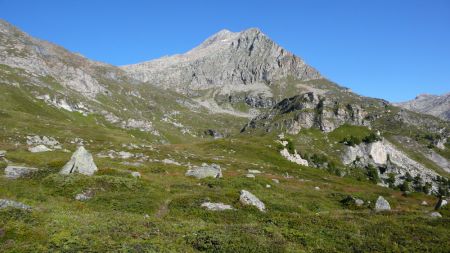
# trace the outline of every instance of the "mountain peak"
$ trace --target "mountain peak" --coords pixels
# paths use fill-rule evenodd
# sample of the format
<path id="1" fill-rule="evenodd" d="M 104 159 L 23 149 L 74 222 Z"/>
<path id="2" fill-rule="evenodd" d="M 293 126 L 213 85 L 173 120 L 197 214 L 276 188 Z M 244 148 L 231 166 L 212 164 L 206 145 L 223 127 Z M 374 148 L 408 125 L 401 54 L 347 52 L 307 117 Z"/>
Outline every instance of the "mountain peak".
<path id="1" fill-rule="evenodd" d="M 239 32 L 233 32 L 224 29 L 206 39 L 203 43 L 186 53 L 122 67 L 126 71 L 135 79 L 167 87 L 177 87 L 181 89 L 182 84 L 191 88 L 202 89 L 227 85 L 269 84 L 290 76 L 302 81 L 322 78 L 320 74 L 313 68 L 309 66 L 301 59 L 278 45 L 257 28 L 252 28 Z"/>

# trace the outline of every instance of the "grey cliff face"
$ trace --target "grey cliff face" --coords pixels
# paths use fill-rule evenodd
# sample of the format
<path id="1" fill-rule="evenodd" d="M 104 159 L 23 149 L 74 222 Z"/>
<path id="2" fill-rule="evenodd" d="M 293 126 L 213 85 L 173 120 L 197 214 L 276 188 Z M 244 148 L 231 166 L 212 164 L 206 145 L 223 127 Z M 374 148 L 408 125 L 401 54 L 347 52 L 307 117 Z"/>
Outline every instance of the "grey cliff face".
<path id="1" fill-rule="evenodd" d="M 187 53 L 122 67 L 134 78 L 146 82 L 167 87 L 175 87 L 180 90 L 187 88 L 193 90 L 230 85 L 268 84 L 276 80 L 290 76 L 302 80 L 320 79 L 321 75 L 314 69 L 306 64 L 303 60 L 282 48 L 272 41 L 258 29 L 249 29 L 242 32 L 234 33 L 227 30 L 223 30 L 209 38 L 200 45 Z"/>
<path id="2" fill-rule="evenodd" d="M 247 131 L 253 129 L 261 128 L 267 131 L 278 130 L 285 130 L 291 134 L 296 134 L 302 129 L 315 127 L 325 132 L 329 132 L 346 123 L 356 125 L 368 125 L 369 123 L 366 119 L 367 114 L 359 105 L 353 104 L 340 104 L 338 100 L 333 99 L 320 96 L 313 92 L 309 92 L 283 100 L 274 106 L 270 111 L 259 115 L 253 119 L 246 125 L 242 131 Z"/>
<path id="3" fill-rule="evenodd" d="M 450 93 L 448 93 L 440 96 L 424 94 L 418 96 L 412 100 L 395 104 L 401 107 L 415 112 L 429 114 L 438 117 L 445 120 L 450 120 Z"/>

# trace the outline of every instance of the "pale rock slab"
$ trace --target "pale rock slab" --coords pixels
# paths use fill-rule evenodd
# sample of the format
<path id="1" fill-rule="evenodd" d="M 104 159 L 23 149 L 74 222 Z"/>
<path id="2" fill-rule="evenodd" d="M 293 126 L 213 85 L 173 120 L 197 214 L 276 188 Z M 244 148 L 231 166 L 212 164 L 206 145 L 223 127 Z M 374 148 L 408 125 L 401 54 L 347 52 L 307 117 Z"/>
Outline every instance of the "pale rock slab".
<path id="1" fill-rule="evenodd" d="M 27 167 L 19 166 L 14 166 L 10 165 L 5 168 L 5 177 L 9 179 L 16 179 L 27 176 L 28 175 L 39 170 L 36 168 Z"/>
<path id="2" fill-rule="evenodd" d="M 206 210 L 215 211 L 233 210 L 235 209 L 230 205 L 228 205 L 223 203 L 219 203 L 205 202 L 201 204 L 201 207 L 208 209 Z"/>

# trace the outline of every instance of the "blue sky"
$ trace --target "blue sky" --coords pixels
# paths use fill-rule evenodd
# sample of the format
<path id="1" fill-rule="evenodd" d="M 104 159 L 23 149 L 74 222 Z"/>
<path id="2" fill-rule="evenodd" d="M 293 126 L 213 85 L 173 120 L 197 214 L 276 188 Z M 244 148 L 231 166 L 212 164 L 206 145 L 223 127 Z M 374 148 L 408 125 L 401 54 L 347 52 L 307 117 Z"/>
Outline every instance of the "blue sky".
<path id="1" fill-rule="evenodd" d="M 117 65 L 131 64 L 167 55 L 184 52 L 192 48 L 214 33 L 225 28 L 235 32 L 256 26 L 282 46 L 300 56 L 330 79 L 363 95 L 382 98 L 392 101 L 408 100 L 421 93 L 442 94 L 450 91 L 450 0 L 379 0 L 365 1 L 361 0 L 259 1 L 215 1 L 199 0 L 183 1 L 83 0 L 75 1 L 39 0 L 0 0 L 0 17 L 17 26 L 32 35 L 55 43 L 93 59 Z"/>

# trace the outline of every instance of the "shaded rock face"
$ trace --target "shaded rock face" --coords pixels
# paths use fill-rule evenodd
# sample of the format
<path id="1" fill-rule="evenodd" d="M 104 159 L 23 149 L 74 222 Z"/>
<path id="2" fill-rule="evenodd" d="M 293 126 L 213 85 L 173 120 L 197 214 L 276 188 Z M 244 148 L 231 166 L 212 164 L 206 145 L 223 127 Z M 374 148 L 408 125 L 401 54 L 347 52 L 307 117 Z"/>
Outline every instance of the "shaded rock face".
<path id="1" fill-rule="evenodd" d="M 438 185 L 436 181 L 438 174 L 433 170 L 427 168 L 421 164 L 415 161 L 386 140 L 371 143 L 362 143 L 356 146 L 347 146 L 342 158 L 342 162 L 346 165 L 354 163 L 360 166 L 366 166 L 370 164 L 374 165 L 376 167 L 382 168 L 382 173 L 379 174 L 380 178 L 386 180 L 389 178 L 389 174 L 393 173 L 395 176 L 395 185 L 401 185 L 405 179 L 406 174 L 408 173 L 413 177 L 419 176 L 426 183 L 431 183 L 432 187 L 431 192 L 435 194 L 438 190 Z"/>
<path id="2" fill-rule="evenodd" d="M 378 211 L 387 211 L 391 210 L 390 203 L 381 196 L 379 196 L 376 202 L 375 206 L 375 210 Z"/>
<path id="3" fill-rule="evenodd" d="M 38 170 L 39 169 L 34 168 L 18 166 L 7 166 L 5 169 L 5 177 L 9 179 L 16 179 L 27 176 Z"/>
<path id="4" fill-rule="evenodd" d="M 265 212 L 266 210 L 265 204 L 261 201 L 254 195 L 248 191 L 244 190 L 241 190 L 240 195 L 240 202 L 245 205 L 250 205 L 254 206 L 259 210 L 262 212 Z"/>
<path id="5" fill-rule="evenodd" d="M 204 163 L 202 166 L 196 167 L 187 171 L 185 176 L 190 176 L 194 177 L 198 179 L 210 177 L 215 178 L 220 178 L 222 177 L 222 173 L 221 169 L 219 165 L 213 164 L 209 165 Z"/>
<path id="6" fill-rule="evenodd" d="M 184 54 L 166 57 L 151 61 L 122 67 L 132 77 L 139 80 L 166 87 L 175 87 L 180 90 L 187 88 L 195 90 L 227 85 L 235 86 L 259 83 L 269 84 L 273 81 L 290 76 L 303 80 L 320 79 L 321 75 L 314 69 L 306 64 L 303 60 L 282 48 L 272 41 L 258 29 L 251 29 L 236 33 L 224 30 L 210 37 L 199 46 Z"/>
<path id="7" fill-rule="evenodd" d="M 60 172 L 62 174 L 66 174 L 78 173 L 90 176 L 92 175 L 98 170 L 96 165 L 94 162 L 92 155 L 82 146 L 80 146 L 72 156 L 69 162 L 64 166 Z"/>
<path id="8" fill-rule="evenodd" d="M 435 95 L 423 94 L 418 96 L 413 100 L 395 104 L 396 105 L 409 110 L 421 113 L 429 114 L 434 116 L 439 117 L 445 120 L 450 120 L 450 93 L 439 96 Z"/>
<path id="9" fill-rule="evenodd" d="M 207 209 L 207 210 L 214 211 L 235 210 L 234 209 L 231 205 L 227 205 L 222 203 L 219 203 L 205 202 L 201 204 L 201 207 L 203 207 Z"/>
<path id="10" fill-rule="evenodd" d="M 32 209 L 31 207 L 20 202 L 17 202 L 12 200 L 4 199 L 0 199 L 0 209 L 6 208 L 10 207 L 15 208 L 26 210 L 28 210 Z"/>
<path id="11" fill-rule="evenodd" d="M 320 96 L 313 92 L 309 92 L 303 94 L 282 100 L 266 113 L 261 114 L 254 118 L 243 128 L 243 132 L 253 129 L 264 129 L 268 132 L 275 130 L 284 130 L 291 134 L 297 134 L 301 129 L 306 128 L 306 129 L 314 127 L 326 132 L 330 132 L 345 123 L 355 125 L 369 125 L 369 121 L 366 119 L 367 113 L 358 105 L 354 105 L 350 104 L 344 105 L 337 100 Z"/>

